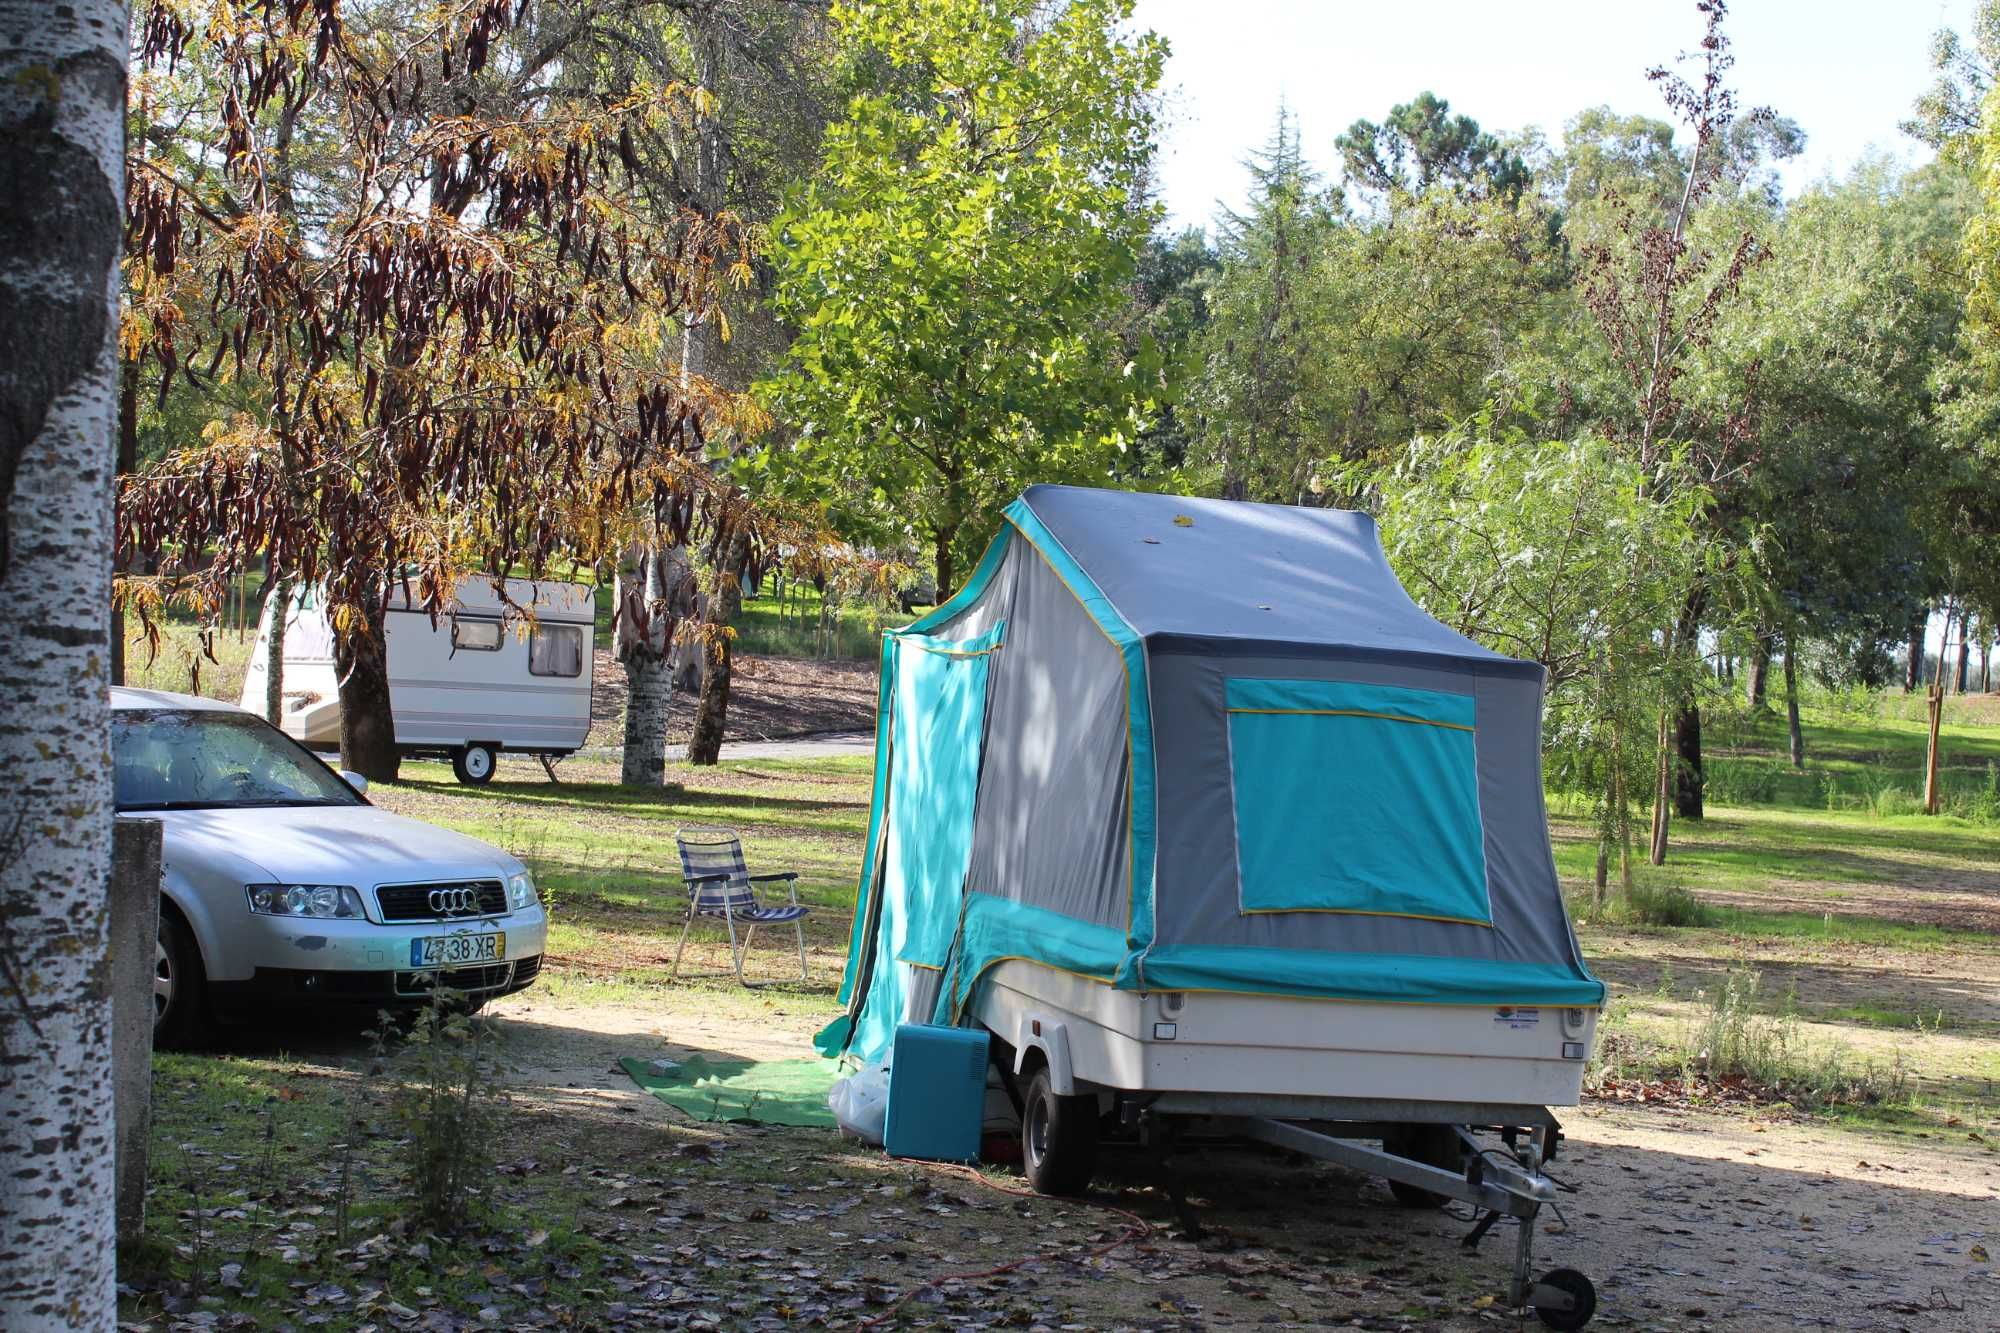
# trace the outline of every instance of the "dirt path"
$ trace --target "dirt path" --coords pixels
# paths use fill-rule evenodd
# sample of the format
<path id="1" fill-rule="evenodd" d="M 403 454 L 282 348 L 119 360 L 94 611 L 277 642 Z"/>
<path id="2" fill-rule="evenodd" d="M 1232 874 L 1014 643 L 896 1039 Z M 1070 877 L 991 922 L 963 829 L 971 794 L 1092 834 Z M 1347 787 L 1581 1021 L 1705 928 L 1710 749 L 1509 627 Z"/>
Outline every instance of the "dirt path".
<path id="1" fill-rule="evenodd" d="M 878 680 L 875 664 L 869 662 L 780 658 L 741 654 L 733 658 L 732 687 L 724 741 L 760 741 L 833 732 L 872 732 L 878 700 Z M 593 665 L 592 724 L 588 744 L 595 747 L 620 745 L 627 687 L 624 668 L 610 651 L 598 650 Z M 668 747 L 684 746 L 690 734 L 694 712 L 694 697 L 676 694 L 668 723 Z"/>
<path id="2" fill-rule="evenodd" d="M 1490 1298 L 1503 1289 L 1513 1237 L 1497 1232 L 1472 1259 L 1458 1253 L 1462 1222 L 1393 1208 L 1380 1184 L 1334 1168 L 1245 1151 L 1211 1150 L 1182 1169 L 1210 1237 L 1198 1244 L 1171 1235 L 1172 1215 L 1143 1161 L 1110 1157 L 1096 1197 L 1140 1214 L 1155 1231 L 1092 1257 L 1121 1234 L 1121 1220 L 1082 1203 L 1014 1198 L 941 1169 L 893 1162 L 819 1132 L 694 1124 L 628 1083 L 614 1060 L 701 1051 L 756 1056 L 800 1055 L 824 1015 L 788 1011 L 782 999 L 760 1012 L 688 1012 L 642 1005 L 578 1005 L 530 993 L 498 1003 L 518 1106 L 561 1125 L 586 1154 L 644 1163 L 691 1152 L 707 1164 L 679 1184 L 674 1205 L 707 1245 L 739 1244 L 812 1270 L 816 1286 L 863 1313 L 941 1271 L 975 1271 L 1054 1250 L 1013 1272 L 936 1288 L 908 1308 L 940 1324 L 1104 1327 L 1357 1326 L 1513 1327 Z M 1598 1283 L 1599 1326 L 1973 1330 L 2000 1327 L 2000 1279 L 1985 1254 L 2000 1247 L 2000 1126 L 1966 1127 L 1968 1137 L 1903 1146 L 1825 1125 L 1597 1104 L 1571 1113 L 1557 1174 L 1579 1192 L 1562 1200 L 1569 1224 L 1550 1223 L 1538 1246 L 1538 1267 L 1576 1266 Z M 735 1313 L 728 1326 L 752 1324 L 756 1297 Z"/>

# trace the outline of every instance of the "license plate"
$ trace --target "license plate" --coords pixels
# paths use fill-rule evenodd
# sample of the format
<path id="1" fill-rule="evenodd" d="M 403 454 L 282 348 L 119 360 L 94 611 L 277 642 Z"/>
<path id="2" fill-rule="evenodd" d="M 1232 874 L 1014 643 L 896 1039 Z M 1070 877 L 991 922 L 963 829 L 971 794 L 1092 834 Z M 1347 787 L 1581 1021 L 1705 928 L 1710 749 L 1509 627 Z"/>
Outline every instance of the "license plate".
<path id="1" fill-rule="evenodd" d="M 412 968 L 436 968 L 483 962 L 499 961 L 505 957 L 505 932 L 415 938 L 411 940 L 410 956 Z"/>

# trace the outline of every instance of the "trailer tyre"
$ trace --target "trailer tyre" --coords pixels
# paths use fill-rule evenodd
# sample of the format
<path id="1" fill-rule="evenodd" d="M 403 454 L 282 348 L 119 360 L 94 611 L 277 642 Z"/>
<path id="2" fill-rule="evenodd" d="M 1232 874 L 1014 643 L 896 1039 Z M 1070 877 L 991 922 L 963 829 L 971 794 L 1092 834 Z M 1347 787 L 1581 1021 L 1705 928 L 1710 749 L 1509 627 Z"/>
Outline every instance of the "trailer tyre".
<path id="1" fill-rule="evenodd" d="M 1547 1326 L 1565 1333 L 1583 1328 L 1595 1313 L 1595 1287 L 1586 1276 L 1576 1270 L 1564 1268 L 1552 1270 L 1541 1277 L 1536 1285 L 1555 1289 L 1570 1298 L 1570 1308 L 1562 1310 L 1537 1306 L 1535 1311 L 1539 1320 Z"/>
<path id="2" fill-rule="evenodd" d="M 1398 1125 L 1384 1136 L 1383 1144 L 1385 1152 L 1455 1173 L 1463 1168 L 1463 1148 L 1455 1129 L 1448 1125 Z M 1401 1206 L 1414 1209 L 1434 1209 L 1442 1207 L 1449 1201 L 1447 1196 L 1400 1181 L 1390 1180 L 1388 1184 L 1392 1195 Z"/>
<path id="3" fill-rule="evenodd" d="M 1097 1142 L 1098 1105 L 1095 1095 L 1060 1096 L 1053 1092 L 1047 1068 L 1037 1069 L 1027 1088 L 1024 1100 L 1022 1139 L 1025 1171 L 1034 1190 L 1045 1195 L 1068 1196 L 1085 1192 L 1092 1178 Z"/>
<path id="4" fill-rule="evenodd" d="M 497 765 L 497 758 L 493 747 L 482 743 L 473 743 L 460 748 L 453 753 L 452 763 L 455 776 L 460 783 L 468 785 L 482 785 L 491 780 Z"/>

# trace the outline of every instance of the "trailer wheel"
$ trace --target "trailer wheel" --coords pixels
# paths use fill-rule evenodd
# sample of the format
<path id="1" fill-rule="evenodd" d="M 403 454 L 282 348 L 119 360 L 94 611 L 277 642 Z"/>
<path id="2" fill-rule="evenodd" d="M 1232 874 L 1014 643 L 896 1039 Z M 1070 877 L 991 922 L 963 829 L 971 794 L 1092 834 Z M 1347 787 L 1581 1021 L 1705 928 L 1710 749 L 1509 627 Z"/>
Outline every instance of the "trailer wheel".
<path id="1" fill-rule="evenodd" d="M 471 743 L 453 752 L 452 763 L 455 776 L 460 783 L 468 785 L 483 785 L 492 779 L 496 766 L 496 756 L 493 747 L 482 743 Z"/>
<path id="2" fill-rule="evenodd" d="M 1535 1286 L 1551 1288 L 1569 1298 L 1569 1308 L 1561 1310 L 1536 1305 L 1535 1312 L 1539 1320 L 1547 1326 L 1565 1333 L 1583 1328 L 1593 1316 L 1595 1309 L 1594 1286 L 1586 1276 L 1576 1270 L 1564 1268 L 1552 1270 L 1541 1277 Z"/>
<path id="3" fill-rule="evenodd" d="M 1463 1167 L 1463 1149 L 1456 1130 L 1450 1125 L 1397 1125 L 1384 1135 L 1383 1148 L 1388 1153 L 1434 1167 L 1455 1172 Z M 1389 1180 L 1388 1184 L 1392 1195 L 1401 1206 L 1414 1209 L 1433 1209 L 1442 1207 L 1449 1201 L 1447 1196 L 1399 1181 Z"/>
<path id="4" fill-rule="evenodd" d="M 1046 1067 L 1038 1068 L 1025 1091 L 1022 1136 L 1025 1169 L 1031 1185 L 1039 1194 L 1063 1196 L 1080 1194 L 1088 1188 L 1093 1172 L 1097 1141 L 1098 1100 L 1092 1095 L 1059 1096 L 1053 1092 Z"/>

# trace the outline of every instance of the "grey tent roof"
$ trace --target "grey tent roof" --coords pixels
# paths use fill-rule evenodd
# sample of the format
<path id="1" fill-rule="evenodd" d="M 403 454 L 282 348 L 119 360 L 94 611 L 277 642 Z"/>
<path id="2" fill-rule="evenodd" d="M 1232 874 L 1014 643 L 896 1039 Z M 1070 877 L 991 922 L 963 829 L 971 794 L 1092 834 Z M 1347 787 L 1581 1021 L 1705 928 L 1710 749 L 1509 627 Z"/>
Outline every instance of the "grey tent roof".
<path id="1" fill-rule="evenodd" d="M 1433 619 L 1410 599 L 1385 558 L 1373 517 L 1360 512 L 1043 485 L 1027 489 L 1022 500 L 1084 569 L 1134 631 L 1147 639 L 1180 638 L 1217 642 L 1334 646 L 1369 654 L 1414 654 L 1482 662 L 1506 674 L 1540 669 L 1493 652 Z"/>

